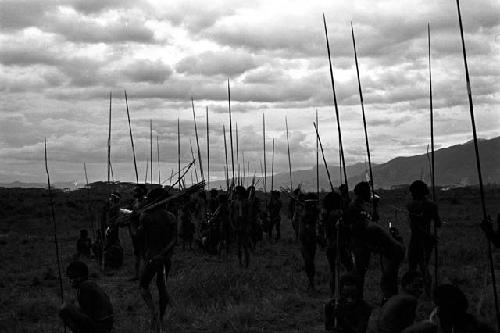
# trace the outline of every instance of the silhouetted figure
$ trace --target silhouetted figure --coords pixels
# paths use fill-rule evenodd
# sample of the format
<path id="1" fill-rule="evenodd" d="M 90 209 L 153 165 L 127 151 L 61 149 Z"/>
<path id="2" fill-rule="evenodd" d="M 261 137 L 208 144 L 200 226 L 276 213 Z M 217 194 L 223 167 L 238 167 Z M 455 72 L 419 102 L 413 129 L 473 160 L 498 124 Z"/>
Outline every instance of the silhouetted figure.
<path id="1" fill-rule="evenodd" d="M 250 225 L 250 240 L 252 249 L 254 249 L 257 243 L 263 240 L 263 230 L 261 220 L 261 215 L 266 212 L 262 212 L 260 205 L 260 199 L 256 197 L 255 192 L 255 187 L 250 185 L 247 189 L 248 195 L 248 200 L 250 212 L 249 211 Z"/>
<path id="2" fill-rule="evenodd" d="M 193 237 L 195 232 L 195 226 L 192 220 L 192 207 L 191 203 L 188 199 L 184 204 L 184 205 L 180 212 L 181 226 L 181 232 L 180 234 L 183 241 L 182 247 L 184 251 L 187 245 L 189 249 L 193 249 L 192 248 Z"/>
<path id="3" fill-rule="evenodd" d="M 345 221 L 351 232 L 351 243 L 352 249 L 355 259 L 355 271 L 360 277 L 364 286 L 364 280 L 369 264 L 371 253 L 381 254 L 383 263 L 381 280 L 380 284 L 384 300 L 397 293 L 397 281 L 399 266 L 403 259 L 405 251 L 404 245 L 396 234 L 390 232 L 373 221 L 368 210 L 368 205 L 371 199 L 371 192 L 368 182 L 361 182 L 356 185 L 354 190 L 355 198 L 345 213 Z"/>
<path id="4" fill-rule="evenodd" d="M 363 300 L 362 295 L 362 283 L 359 277 L 352 273 L 347 273 L 340 278 L 340 296 L 338 300 L 333 299 L 325 305 L 325 330 L 338 333 L 365 333 L 372 309 L 370 305 Z"/>
<path id="5" fill-rule="evenodd" d="M 274 229 L 276 229 L 276 241 L 280 239 L 281 235 L 280 231 L 281 211 L 282 204 L 280 198 L 280 192 L 275 190 L 271 192 L 271 199 L 268 205 L 269 217 L 269 223 L 268 236 L 271 241 Z"/>
<path id="6" fill-rule="evenodd" d="M 231 240 L 232 231 L 231 223 L 230 210 L 228 202 L 227 194 L 220 194 L 218 198 L 219 205 L 213 218 L 217 220 L 215 223 L 219 226 L 219 238 L 218 253 L 225 259 L 229 253 L 229 247 Z"/>
<path id="7" fill-rule="evenodd" d="M 113 328 L 113 308 L 109 298 L 102 288 L 101 288 L 94 282 L 88 280 L 88 268 L 85 263 L 78 261 L 74 261 L 68 266 L 66 274 L 70 280 L 72 288 L 76 289 L 78 305 L 68 303 L 64 303 L 61 308 L 59 314 L 64 323 L 72 332 L 79 333 L 109 333 Z"/>
<path id="8" fill-rule="evenodd" d="M 77 255 L 79 256 L 83 256 L 89 258 L 91 254 L 91 250 L 92 244 L 91 240 L 88 235 L 88 231 L 86 229 L 82 229 L 81 231 L 80 229 L 80 236 L 78 240 L 77 241 Z"/>
<path id="9" fill-rule="evenodd" d="M 423 292 L 424 283 L 422 275 L 418 272 L 406 272 L 401 279 L 401 290 L 400 294 L 394 295 L 386 301 L 378 311 L 374 311 L 370 323 L 367 333 L 397 333 L 414 324 L 418 300 Z"/>
<path id="10" fill-rule="evenodd" d="M 148 210 L 141 214 L 140 219 L 141 228 L 143 228 L 145 243 L 145 264 L 141 275 L 140 282 L 141 291 L 151 316 L 151 326 L 154 330 L 163 328 L 163 319 L 169 299 L 167 291 L 166 284 L 171 265 L 171 259 L 177 238 L 177 222 L 175 216 L 165 209 L 164 205 L 160 205 Z M 147 202 L 154 202 L 161 198 L 167 197 L 162 188 L 151 190 L 147 197 Z M 156 309 L 149 286 L 155 275 L 159 299 L 159 308 Z"/>
<path id="11" fill-rule="evenodd" d="M 144 252 L 144 236 L 140 230 L 140 215 L 137 211 L 144 206 L 145 202 L 145 197 L 147 193 L 147 190 L 144 184 L 138 184 L 134 189 L 133 193 L 134 199 L 132 206 L 132 212 L 129 219 L 130 223 L 128 225 L 129 234 L 131 238 L 133 247 L 134 259 L 134 275 L 132 280 L 137 280 L 139 279 Z"/>
<path id="12" fill-rule="evenodd" d="M 305 271 L 309 281 L 308 288 L 310 291 L 315 289 L 314 279 L 315 275 L 315 256 L 317 244 L 317 232 L 316 232 L 318 216 L 317 207 L 317 199 L 316 194 L 310 193 L 304 196 L 304 201 L 302 202 L 303 208 L 301 216 L 299 218 L 299 238 L 301 246 L 301 251 L 304 262 Z"/>
<path id="13" fill-rule="evenodd" d="M 353 266 L 352 255 L 349 248 L 350 240 L 349 230 L 343 222 L 342 199 L 340 195 L 336 192 L 329 192 L 323 200 L 320 222 L 320 232 L 322 233 L 322 237 L 326 239 L 326 254 L 330 269 L 330 287 L 331 295 L 333 296 L 335 289 L 336 264 L 337 252 L 339 255 L 340 262 L 347 271 L 353 271 Z"/>
<path id="14" fill-rule="evenodd" d="M 300 215 L 301 214 L 296 214 L 297 210 L 297 208 L 300 208 L 300 205 L 296 205 L 301 195 L 301 193 L 300 186 L 293 191 L 292 195 L 293 197 L 289 199 L 288 208 L 288 217 L 292 225 L 292 227 L 295 233 L 295 241 L 298 241 L 299 237 L 299 226 L 298 228 L 299 220 L 298 222 L 299 217 L 296 215 Z"/>
<path id="15" fill-rule="evenodd" d="M 103 252 L 104 260 L 104 264 L 105 268 L 109 268 L 116 269 L 120 268 L 123 264 L 123 249 L 120 242 L 119 233 L 119 224 L 111 224 L 106 230 L 105 236 L 104 253 Z"/>
<path id="16" fill-rule="evenodd" d="M 408 203 L 407 207 L 409 215 L 411 235 L 408 250 L 409 271 L 413 271 L 420 270 L 424 277 L 426 294 L 430 294 L 431 284 L 431 276 L 428 268 L 430 260 L 431 254 L 435 246 L 436 242 L 435 238 L 431 230 L 431 223 L 433 222 L 437 228 L 441 227 L 441 221 L 438 212 L 438 208 L 436 204 L 426 199 L 429 192 L 427 185 L 421 180 L 416 180 L 411 185 L 409 189 L 412 196 L 412 201 Z"/>
<path id="17" fill-rule="evenodd" d="M 240 265 L 242 265 L 242 251 L 243 249 L 245 260 L 245 267 L 248 269 L 250 257 L 249 251 L 250 245 L 250 236 L 249 209 L 247 197 L 247 193 L 244 187 L 240 186 L 235 186 L 235 198 L 231 204 L 231 217 L 232 229 L 236 232 L 237 249 L 238 257 Z"/>

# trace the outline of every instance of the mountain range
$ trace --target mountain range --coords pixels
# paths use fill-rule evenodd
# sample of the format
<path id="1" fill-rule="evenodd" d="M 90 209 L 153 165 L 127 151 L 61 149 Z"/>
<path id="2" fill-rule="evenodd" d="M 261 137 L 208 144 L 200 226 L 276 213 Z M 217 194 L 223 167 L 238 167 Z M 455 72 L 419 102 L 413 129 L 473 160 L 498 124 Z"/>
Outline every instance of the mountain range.
<path id="1" fill-rule="evenodd" d="M 478 177 L 473 140 L 463 144 L 442 148 L 435 151 L 435 181 L 437 186 L 452 187 L 458 187 L 478 184 Z M 405 157 L 397 157 L 385 163 L 372 165 L 375 188 L 390 188 L 396 186 L 410 184 L 413 180 L 420 179 L 430 183 L 430 153 Z M 479 139 L 478 144 L 481 161 L 483 184 L 500 184 L 500 137 L 490 139 Z M 294 188 L 300 183 L 305 190 L 316 190 L 316 166 L 311 169 L 292 171 L 292 180 Z M 345 167 L 350 187 L 362 180 L 368 179 L 367 172 L 367 166 L 364 162 Z M 275 174 L 273 178 L 267 176 L 267 189 L 271 189 L 271 180 L 275 190 L 281 187 L 290 188 L 290 177 L 288 172 Z M 0 184 L 0 187 L 44 188 L 47 184 L 39 183 L 24 183 L 17 181 L 9 184 Z M 330 187 L 326 171 L 320 159 L 319 178 L 320 189 L 328 190 Z M 337 187 L 339 183 L 340 171 L 339 166 L 329 162 L 329 167 L 333 185 Z M 53 187 L 74 189 L 76 185 L 72 182 L 55 183 Z M 211 187 L 220 188 L 225 188 L 225 181 L 210 182 Z M 257 187 L 262 187 L 262 180 L 259 180 Z M 247 178 L 246 182 L 247 186 L 251 180 Z"/>

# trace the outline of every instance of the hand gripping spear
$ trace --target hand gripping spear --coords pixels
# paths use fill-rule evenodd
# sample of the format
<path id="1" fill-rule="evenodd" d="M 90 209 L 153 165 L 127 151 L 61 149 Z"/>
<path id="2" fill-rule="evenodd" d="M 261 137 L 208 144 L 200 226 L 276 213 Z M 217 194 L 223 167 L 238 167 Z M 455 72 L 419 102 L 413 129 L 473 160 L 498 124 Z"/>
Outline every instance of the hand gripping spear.
<path id="1" fill-rule="evenodd" d="M 346 187 L 348 187 L 344 153 L 342 142 L 341 130 L 339 114 L 337 100 L 336 96 L 334 79 L 331 60 L 331 55 L 328 36 L 327 26 L 325 16 L 323 13 L 323 19 L 326 41 L 327 49 L 329 64 L 329 69 L 333 95 L 335 111 L 336 115 L 337 123 L 338 134 L 339 146 L 341 158 L 341 162 L 343 170 L 345 183 Z"/>
<path id="2" fill-rule="evenodd" d="M 50 177 L 48 168 L 47 155 L 47 142 L 45 138 L 44 151 L 45 163 L 45 167 L 47 175 L 47 181 L 48 187 L 49 197 L 51 208 L 51 216 L 54 228 L 54 240 L 56 251 L 56 258 L 58 269 L 58 273 L 59 285 L 60 291 L 61 303 L 64 303 L 64 296 L 62 280 L 61 267 L 59 248 L 57 233 L 57 225 L 55 215 L 55 211 L 50 181 Z M 66 332 L 66 327 L 64 327 L 64 331 Z"/>
<path id="3" fill-rule="evenodd" d="M 462 50 L 464 62 L 466 80 L 466 84 L 469 102 L 469 108 L 472 126 L 473 137 L 475 150 L 476 161 L 478 176 L 481 202 L 483 214 L 483 218 L 485 221 L 488 217 L 486 210 L 484 191 L 481 170 L 477 136 L 474 115 L 472 95 L 467 61 L 466 52 L 460 8 L 459 0 L 456 0 L 458 15 L 460 32 L 462 44 Z M 488 240 L 488 255 L 495 303 L 495 307 L 497 322 L 497 330 L 500 331 L 500 314 L 498 300 L 496 281 L 491 244 Z"/>

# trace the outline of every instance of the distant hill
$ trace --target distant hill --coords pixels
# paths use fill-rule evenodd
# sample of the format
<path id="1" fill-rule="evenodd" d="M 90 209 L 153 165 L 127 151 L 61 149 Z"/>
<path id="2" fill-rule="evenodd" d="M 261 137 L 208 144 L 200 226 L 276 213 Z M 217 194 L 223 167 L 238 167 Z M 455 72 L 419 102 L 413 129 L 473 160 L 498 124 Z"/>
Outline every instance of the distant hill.
<path id="1" fill-rule="evenodd" d="M 16 181 L 9 183 L 0 183 L 0 187 L 7 188 L 47 188 L 47 184 L 45 183 L 27 183 Z M 55 188 L 63 189 L 67 188 L 72 190 L 76 189 L 74 182 L 57 182 L 53 184 L 50 184 Z"/>
<path id="2" fill-rule="evenodd" d="M 472 141 L 462 144 L 440 149 L 435 152 L 436 185 L 457 187 L 478 184 L 474 146 Z M 395 158 L 383 164 L 373 165 L 373 175 L 376 188 L 389 188 L 399 185 L 408 184 L 417 179 L 422 179 L 430 184 L 429 160 L 426 154 Z M 481 158 L 481 167 L 484 184 L 500 184 L 500 137 L 488 140 L 479 140 L 479 150 Z M 316 190 L 316 167 L 312 169 L 292 171 L 293 186 L 301 184 L 305 190 Z M 359 163 L 347 167 L 346 171 L 350 187 L 360 181 L 367 179 L 366 172 L 367 166 L 363 163 Z M 290 187 L 289 173 L 274 174 L 274 188 Z M 320 189 L 329 189 L 329 184 L 325 169 L 321 162 L 320 169 Z M 339 184 L 340 171 L 338 166 L 329 165 L 332 180 L 335 187 Z M 225 186 L 225 182 L 214 182 L 213 187 Z M 267 178 L 267 189 L 271 189 L 271 177 Z"/>

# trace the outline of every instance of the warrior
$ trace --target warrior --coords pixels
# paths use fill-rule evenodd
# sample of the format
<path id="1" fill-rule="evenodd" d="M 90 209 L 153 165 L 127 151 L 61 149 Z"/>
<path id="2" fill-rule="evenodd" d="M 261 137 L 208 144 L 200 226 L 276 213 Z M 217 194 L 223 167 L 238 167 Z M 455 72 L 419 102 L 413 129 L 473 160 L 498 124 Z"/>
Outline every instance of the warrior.
<path id="1" fill-rule="evenodd" d="M 81 231 L 80 229 L 80 236 L 78 240 L 77 241 L 77 255 L 78 257 L 83 256 L 89 258 L 91 254 L 91 240 L 88 235 L 88 231 L 86 229 L 82 229 Z"/>
<path id="2" fill-rule="evenodd" d="M 236 232 L 237 249 L 238 257 L 240 265 L 242 265 L 242 248 L 245 256 L 245 267 L 248 268 L 249 266 L 250 231 L 249 214 L 249 208 L 247 198 L 247 192 L 243 186 L 235 186 L 235 200 L 232 201 L 231 206 L 231 217 L 232 229 Z"/>
<path id="3" fill-rule="evenodd" d="M 340 272 L 336 272 L 336 260 L 338 255 L 341 263 L 347 271 L 352 271 L 353 267 L 352 256 L 349 247 L 349 230 L 343 222 L 342 199 L 338 193 L 333 191 L 328 193 L 323 200 L 323 205 L 320 217 L 320 227 L 319 229 L 322 235 L 322 239 L 326 239 L 326 253 L 330 269 L 330 287 L 331 295 L 333 296 L 335 289 L 335 279 L 336 273 L 340 274 Z"/>
<path id="4" fill-rule="evenodd" d="M 288 217 L 292 225 L 292 227 L 295 233 L 295 240 L 298 241 L 298 217 L 296 214 L 297 209 L 301 206 L 296 204 L 301 194 L 300 186 L 293 191 L 293 198 L 290 198 L 288 205 Z"/>
<path id="5" fill-rule="evenodd" d="M 407 207 L 409 215 L 411 235 L 408 250 L 409 271 L 416 271 L 418 267 L 424 277 L 426 294 L 430 294 L 431 278 L 428 267 L 431 255 L 436 243 L 435 237 L 431 234 L 431 222 L 433 222 L 437 228 L 441 227 L 441 221 L 438 212 L 438 208 L 436 204 L 426 199 L 429 192 L 427 185 L 422 180 L 416 180 L 411 185 L 409 189 L 412 196 L 412 201 L 408 203 Z"/>
<path id="6" fill-rule="evenodd" d="M 72 288 L 76 289 L 77 295 L 78 306 L 70 303 L 64 303 L 61 308 L 59 314 L 65 325 L 73 332 L 77 333 L 82 332 L 109 333 L 113 328 L 113 308 L 109 298 L 103 289 L 94 282 L 88 279 L 89 274 L 87 265 L 80 261 L 74 261 L 67 267 L 67 277 L 70 279 Z"/>
<path id="7" fill-rule="evenodd" d="M 305 270 L 309 282 L 308 287 L 309 290 L 315 290 L 314 280 L 315 272 L 315 262 L 314 264 L 316 250 L 317 236 L 316 230 L 318 217 L 317 210 L 317 200 L 315 194 L 310 193 L 304 196 L 304 202 L 297 201 L 296 205 L 302 204 L 304 206 L 302 215 L 299 218 L 299 223 L 298 227 L 299 233 L 299 238 L 301 245 L 301 252 L 304 260 Z"/>
<path id="8" fill-rule="evenodd" d="M 151 314 L 151 329 L 161 330 L 163 326 L 163 319 L 169 299 L 166 286 L 166 282 L 170 270 L 173 251 L 177 238 L 177 224 L 175 216 L 165 209 L 164 205 L 158 205 L 140 214 L 140 226 L 143 230 L 144 236 L 144 254 L 145 264 L 140 279 L 140 284 L 142 295 Z M 159 309 L 156 310 L 149 286 L 152 280 L 156 276 L 159 299 Z M 159 188 L 150 191 L 147 197 L 147 201 L 151 203 L 166 197 L 163 189 Z"/>
<path id="9" fill-rule="evenodd" d="M 144 249 L 144 236 L 139 230 L 139 223 L 140 215 L 136 212 L 144 206 L 147 190 L 143 183 L 136 186 L 133 192 L 134 200 L 132 206 L 132 213 L 130 217 L 130 222 L 128 225 L 129 234 L 131 238 L 133 247 L 134 257 L 134 276 L 131 280 L 138 280 L 140 275 L 141 263 L 143 255 Z"/>
<path id="10" fill-rule="evenodd" d="M 380 284 L 384 300 L 397 293 L 397 281 L 399 266 L 404 258 L 404 244 L 394 228 L 391 233 L 372 220 L 372 217 L 368 211 L 367 206 L 370 202 L 371 198 L 371 192 L 369 182 L 361 182 L 356 185 L 354 190 L 355 198 L 345 213 L 344 217 L 346 224 L 350 229 L 351 237 L 351 248 L 355 258 L 354 270 L 360 276 L 364 286 L 364 280 L 369 264 L 371 253 L 376 253 L 381 255 L 383 264 L 382 271 L 382 275 Z"/>
<path id="11" fill-rule="evenodd" d="M 268 206 L 269 213 L 269 217 L 270 221 L 269 220 L 268 236 L 270 240 L 272 239 L 273 229 L 276 228 L 276 236 L 275 240 L 278 241 L 281 235 L 280 232 L 281 210 L 282 204 L 280 198 L 280 192 L 275 190 L 271 192 L 271 199 Z"/>

